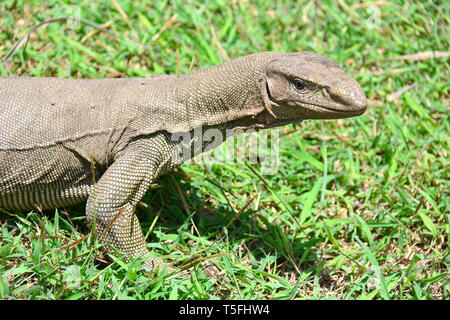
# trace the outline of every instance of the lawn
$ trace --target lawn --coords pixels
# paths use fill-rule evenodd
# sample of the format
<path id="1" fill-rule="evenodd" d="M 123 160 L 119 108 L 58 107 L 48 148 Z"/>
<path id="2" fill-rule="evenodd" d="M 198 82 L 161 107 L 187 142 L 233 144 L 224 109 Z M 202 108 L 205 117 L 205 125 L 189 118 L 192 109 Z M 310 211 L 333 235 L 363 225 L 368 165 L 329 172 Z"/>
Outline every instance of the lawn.
<path id="1" fill-rule="evenodd" d="M 84 204 L 43 213 L 0 209 L 0 299 L 449 299 L 450 170 L 449 43 L 450 5 L 448 1 L 384 1 L 352 2 L 347 0 L 327 1 L 212 0 L 207 2 L 185 1 L 128 1 L 122 0 L 80 1 L 76 6 L 67 1 L 4 0 L 0 4 L 0 72 L 2 76 L 49 76 L 78 78 L 147 77 L 160 73 L 181 74 L 259 51 L 311 51 L 334 60 L 361 84 L 369 100 L 367 112 L 360 117 L 340 120 L 310 120 L 272 130 L 279 135 L 279 164 L 273 172 L 262 174 L 262 164 L 245 162 L 204 164 L 200 161 L 183 164 L 178 170 L 161 178 L 145 196 L 137 211 L 151 254 L 163 256 L 173 261 L 199 261 L 219 273 L 214 277 L 206 276 L 199 263 L 193 266 L 189 281 L 161 276 L 154 278 L 140 268 L 141 259 L 128 264 L 115 257 L 108 265 L 101 247 L 89 234 L 84 215 Z M 29 37 L 13 50 L 14 45 L 30 30 Z"/>

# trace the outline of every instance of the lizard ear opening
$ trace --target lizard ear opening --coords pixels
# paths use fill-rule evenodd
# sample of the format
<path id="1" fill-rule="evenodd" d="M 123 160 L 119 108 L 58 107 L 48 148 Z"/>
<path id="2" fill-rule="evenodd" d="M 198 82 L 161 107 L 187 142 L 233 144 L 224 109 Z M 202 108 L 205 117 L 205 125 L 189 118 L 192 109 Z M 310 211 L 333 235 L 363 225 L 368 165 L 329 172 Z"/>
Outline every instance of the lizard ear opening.
<path id="1" fill-rule="evenodd" d="M 289 106 L 294 99 L 291 88 L 291 84 L 287 78 L 283 75 L 278 73 L 269 72 L 266 77 L 266 89 L 267 93 L 266 94 L 268 98 L 272 103 L 273 106 Z"/>
<path id="2" fill-rule="evenodd" d="M 274 99 L 273 95 L 273 91 L 276 87 L 273 82 L 273 78 L 271 76 L 269 72 L 266 72 L 260 81 L 260 90 L 261 96 L 264 102 L 264 108 L 270 115 L 272 117 L 276 119 L 278 118 L 275 114 L 273 108 L 279 107 L 279 103 Z"/>
<path id="3" fill-rule="evenodd" d="M 269 83 L 270 81 L 268 78 L 265 82 L 266 92 L 267 97 L 271 102 L 275 103 L 275 101 L 274 101 L 272 96 L 271 96 Z"/>
<path id="4" fill-rule="evenodd" d="M 272 109 L 272 106 L 277 105 L 275 101 L 273 99 L 270 92 L 270 86 L 269 84 L 270 80 L 268 77 L 265 82 L 265 92 L 264 94 L 265 108 L 270 115 L 276 119 L 278 118 L 276 116 Z"/>

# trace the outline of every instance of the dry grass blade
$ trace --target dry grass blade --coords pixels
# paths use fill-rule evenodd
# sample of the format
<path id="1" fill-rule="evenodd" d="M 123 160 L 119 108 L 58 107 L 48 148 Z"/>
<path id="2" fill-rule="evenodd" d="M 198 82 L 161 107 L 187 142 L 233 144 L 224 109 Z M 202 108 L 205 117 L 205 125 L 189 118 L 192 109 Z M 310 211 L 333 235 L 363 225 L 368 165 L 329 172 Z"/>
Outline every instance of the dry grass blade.
<path id="1" fill-rule="evenodd" d="M 386 60 L 401 60 L 414 61 L 432 59 L 445 57 L 449 57 L 450 56 L 450 52 L 432 51 L 428 51 L 426 52 L 421 52 L 413 54 L 405 55 L 402 56 L 385 59 Z"/>
<path id="2" fill-rule="evenodd" d="M 337 1 L 339 5 L 344 11 L 355 19 L 357 20 L 361 19 L 359 17 L 354 10 L 347 5 L 343 0 L 339 0 Z"/>
<path id="3" fill-rule="evenodd" d="M 120 6 L 116 0 L 111 0 L 111 1 L 113 5 L 131 29 L 131 24 L 130 20 L 127 15 L 123 10 L 121 6 Z"/>
<path id="4" fill-rule="evenodd" d="M 46 21 L 32 27 L 30 29 L 13 47 L 8 54 L 4 57 L 3 62 L 4 63 L 20 48 L 27 42 L 31 33 L 35 31 L 52 23 L 59 22 L 65 22 L 71 17 L 60 17 L 62 18 L 58 18 L 50 19 Z"/>
<path id="5" fill-rule="evenodd" d="M 45 235 L 38 234 L 40 235 L 27 235 L 26 237 L 30 239 L 57 239 L 61 237 L 57 236 L 53 236 Z"/>
<path id="6" fill-rule="evenodd" d="M 101 241 L 101 240 L 106 233 L 111 227 L 112 225 L 118 218 L 123 212 L 124 210 L 125 212 L 126 207 L 123 207 L 122 209 L 118 211 L 115 215 L 110 221 L 103 231 L 102 232 L 101 236 L 99 237 L 99 241 Z M 136 207 L 133 207 L 132 214 L 134 214 L 135 208 Z"/>
<path id="7" fill-rule="evenodd" d="M 176 64 L 175 73 L 178 77 L 179 73 L 179 59 L 180 61 L 179 53 L 179 49 L 177 49 L 176 52 Z"/>
<path id="8" fill-rule="evenodd" d="M 195 51 L 197 65 L 197 69 L 200 69 L 200 57 L 198 51 Z"/>
<path id="9" fill-rule="evenodd" d="M 249 198 L 248 198 L 245 204 L 233 217 L 227 225 L 226 228 L 228 228 L 248 207 L 253 201 L 255 197 L 255 195 L 253 195 Z"/>
<path id="10" fill-rule="evenodd" d="M 95 170 L 93 158 L 93 154 L 91 152 L 90 156 L 91 172 L 93 181 L 94 195 L 95 197 L 95 187 L 96 183 L 95 176 Z"/>
<path id="11" fill-rule="evenodd" d="M 330 130 L 336 137 L 337 138 L 343 143 L 346 145 L 348 145 L 348 142 L 337 133 L 333 128 L 329 127 Z"/>
<path id="12" fill-rule="evenodd" d="M 248 198 L 244 206 L 237 212 L 226 226 L 225 229 L 226 229 L 242 214 L 248 207 L 253 201 L 255 197 L 255 195 L 253 195 L 249 198 Z M 224 230 L 222 230 L 222 231 L 211 246 L 212 248 L 222 236 L 224 232 Z"/>
<path id="13" fill-rule="evenodd" d="M 0 207 L 0 212 L 6 214 L 10 216 L 12 216 L 16 218 L 19 218 L 19 216 L 3 209 L 1 208 Z"/>
<path id="14" fill-rule="evenodd" d="M 165 30 L 167 30 L 171 25 L 175 23 L 178 16 L 177 14 L 174 14 L 163 26 L 151 39 L 151 42 L 153 42 L 157 40 Z"/>
<path id="15" fill-rule="evenodd" d="M 181 200 L 184 208 L 186 212 L 190 217 L 191 215 L 191 211 L 190 211 L 184 196 L 183 195 L 179 186 L 175 178 L 171 175 L 171 179 L 173 182 L 177 192 L 180 197 Z M 200 233 L 197 228 L 191 217 L 191 222 L 196 233 L 200 236 Z"/>
<path id="16" fill-rule="evenodd" d="M 75 246 L 81 242 L 87 239 L 91 235 L 89 234 L 86 235 L 68 244 L 61 247 L 54 251 L 54 252 L 58 252 L 65 249 Z"/>
<path id="17" fill-rule="evenodd" d="M 413 84 L 408 86 L 407 86 L 398 90 L 393 93 L 389 94 L 387 99 L 391 102 L 392 101 L 393 101 L 403 94 L 404 93 L 415 87 L 418 84 Z"/>
<path id="18" fill-rule="evenodd" d="M 191 72 L 195 61 L 195 59 L 196 58 L 192 57 L 191 62 L 189 66 L 188 72 Z"/>
<path id="19" fill-rule="evenodd" d="M 214 27 L 212 26 L 211 25 L 212 41 L 216 46 L 219 54 L 220 60 L 221 62 L 230 60 L 230 59 L 227 52 L 226 51 L 220 43 L 217 38 Z"/>
<path id="20" fill-rule="evenodd" d="M 111 25 L 112 24 L 111 21 L 107 21 L 107 22 L 101 25 L 96 29 L 93 30 L 87 34 L 81 39 L 81 43 L 87 42 L 86 41 L 86 40 L 98 33 L 104 30 L 109 28 Z"/>
<path id="21" fill-rule="evenodd" d="M 119 13 L 123 19 L 127 24 L 133 36 L 137 41 L 139 38 L 136 32 L 132 27 L 131 21 L 130 20 L 128 16 L 124 11 L 120 5 L 116 0 L 112 0 L 110 1 L 114 4 L 113 5 Z"/>
<path id="22" fill-rule="evenodd" d="M 171 179 L 174 184 L 175 187 L 177 192 L 181 199 L 183 206 L 185 210 L 188 215 L 191 215 L 191 213 L 188 206 L 186 201 L 177 182 L 175 178 L 172 176 L 171 175 Z"/>
<path id="23" fill-rule="evenodd" d="M 182 271 L 187 270 L 202 262 L 213 258 L 225 256 L 231 254 L 226 252 L 226 253 L 215 254 L 204 257 L 200 257 L 196 256 L 188 260 L 184 263 L 180 269 Z"/>

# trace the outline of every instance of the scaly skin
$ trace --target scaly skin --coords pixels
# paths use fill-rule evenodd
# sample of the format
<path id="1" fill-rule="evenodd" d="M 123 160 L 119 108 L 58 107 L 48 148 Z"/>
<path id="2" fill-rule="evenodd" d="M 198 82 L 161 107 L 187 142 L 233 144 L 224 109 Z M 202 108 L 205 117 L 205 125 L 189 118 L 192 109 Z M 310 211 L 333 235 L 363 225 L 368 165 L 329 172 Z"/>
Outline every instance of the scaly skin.
<path id="1" fill-rule="evenodd" d="M 332 61 L 309 52 L 288 53 L 264 52 L 238 58 L 226 63 L 180 76 L 163 75 L 147 79 L 115 79 L 83 80 L 48 78 L 0 78 L 0 207 L 29 210 L 38 206 L 45 209 L 67 206 L 87 201 L 86 213 L 89 224 L 95 227 L 100 241 L 112 245 L 130 257 L 148 254 L 140 225 L 134 213 L 135 206 L 156 179 L 184 161 L 176 156 L 180 143 L 172 138 L 172 134 L 193 132 L 197 127 L 216 128 L 223 132 L 228 129 L 243 128 L 268 128 L 309 119 L 330 119 L 351 117 L 363 114 L 368 103 L 361 86 Z M 150 257 L 145 264 L 149 270 L 164 266 L 164 262 Z M 198 150 L 191 139 L 189 143 L 193 150 L 193 155 L 211 147 L 205 144 Z"/>

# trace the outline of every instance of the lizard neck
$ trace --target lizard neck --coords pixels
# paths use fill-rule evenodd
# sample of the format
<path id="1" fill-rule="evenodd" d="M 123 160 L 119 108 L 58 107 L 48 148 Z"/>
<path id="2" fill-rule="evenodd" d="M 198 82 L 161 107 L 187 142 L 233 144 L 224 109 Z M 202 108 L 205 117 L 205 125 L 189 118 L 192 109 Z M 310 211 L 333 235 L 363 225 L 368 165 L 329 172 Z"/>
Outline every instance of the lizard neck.
<path id="1" fill-rule="evenodd" d="M 223 129 L 232 129 L 236 127 L 260 127 L 268 122 L 271 116 L 267 111 L 264 74 L 268 63 L 278 58 L 281 53 L 265 52 L 236 59 L 230 62 L 204 69 L 179 77 L 179 90 L 177 90 L 177 99 L 185 106 L 188 117 L 191 123 L 188 127 L 207 126 L 217 126 Z"/>

